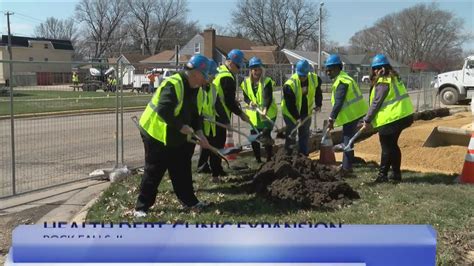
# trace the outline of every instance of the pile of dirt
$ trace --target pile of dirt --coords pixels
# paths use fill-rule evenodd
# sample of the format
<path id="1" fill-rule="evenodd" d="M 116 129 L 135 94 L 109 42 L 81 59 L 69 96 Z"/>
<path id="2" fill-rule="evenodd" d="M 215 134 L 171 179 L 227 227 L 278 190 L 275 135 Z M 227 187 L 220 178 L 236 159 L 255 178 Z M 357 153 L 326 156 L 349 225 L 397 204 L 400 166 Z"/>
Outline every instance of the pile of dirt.
<path id="1" fill-rule="evenodd" d="M 254 177 L 253 182 L 257 195 L 264 196 L 276 201 L 285 201 L 297 204 L 306 207 L 312 206 L 324 209 L 333 209 L 350 204 L 352 200 L 360 198 L 359 194 L 343 180 L 342 176 L 337 170 L 335 166 L 329 166 L 320 164 L 300 154 L 287 155 L 284 149 L 280 149 L 271 161 L 263 165 Z"/>

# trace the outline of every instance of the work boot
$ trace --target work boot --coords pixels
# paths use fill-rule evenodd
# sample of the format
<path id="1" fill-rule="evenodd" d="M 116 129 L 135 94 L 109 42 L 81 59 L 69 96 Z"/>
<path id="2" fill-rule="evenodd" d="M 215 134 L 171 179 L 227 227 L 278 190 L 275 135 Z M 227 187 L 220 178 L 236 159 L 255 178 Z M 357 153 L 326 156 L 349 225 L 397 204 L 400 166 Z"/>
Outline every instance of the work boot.
<path id="1" fill-rule="evenodd" d="M 203 201 L 199 201 L 198 203 L 192 206 L 184 206 L 184 211 L 200 212 L 207 207 L 211 205 L 209 202 Z"/>
<path id="2" fill-rule="evenodd" d="M 392 182 L 396 183 L 400 183 L 402 181 L 401 172 L 395 173 L 397 172 L 393 172 L 390 176 L 389 178 Z"/>
<path id="3" fill-rule="evenodd" d="M 212 182 L 215 183 L 220 183 L 221 181 L 219 177 L 220 176 L 213 176 L 212 178 Z"/>
<path id="4" fill-rule="evenodd" d="M 373 182 L 374 183 L 385 183 L 389 181 L 389 180 L 386 174 L 380 173 L 379 173 L 377 177 Z"/>
<path id="5" fill-rule="evenodd" d="M 136 218 L 145 218 L 147 215 L 148 214 L 144 211 L 140 210 L 136 211 L 138 210 L 134 211 L 133 216 Z"/>

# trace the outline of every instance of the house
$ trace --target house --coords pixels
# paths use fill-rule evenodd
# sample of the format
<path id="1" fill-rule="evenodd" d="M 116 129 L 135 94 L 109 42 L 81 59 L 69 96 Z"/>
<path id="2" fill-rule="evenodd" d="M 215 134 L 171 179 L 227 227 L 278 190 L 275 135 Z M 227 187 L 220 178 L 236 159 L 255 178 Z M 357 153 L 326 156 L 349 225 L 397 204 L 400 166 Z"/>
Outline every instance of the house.
<path id="1" fill-rule="evenodd" d="M 282 56 L 275 46 L 258 46 L 251 41 L 245 38 L 216 35 L 215 29 L 210 28 L 201 33 L 197 34 L 192 38 L 179 50 L 179 64 L 185 64 L 194 54 L 202 54 L 209 58 L 213 58 L 219 66 L 225 61 L 227 53 L 234 49 L 239 49 L 243 51 L 245 56 L 245 60 L 247 61 L 254 56 L 258 56 L 265 65 L 272 65 L 284 63 L 288 64 L 286 57 Z M 148 63 L 172 66 L 176 65 L 175 61 L 176 61 L 174 50 L 166 50 L 139 62 Z"/>
<path id="2" fill-rule="evenodd" d="M 19 85 L 47 85 L 67 83 L 71 81 L 71 64 L 73 60 L 74 49 L 70 40 L 64 40 L 11 36 L 12 54 L 13 61 L 25 61 L 25 63 L 14 63 L 13 67 L 14 75 L 14 84 Z M 8 43 L 8 36 L 3 34 L 0 43 L 0 60 L 9 60 Z M 9 78 L 9 64 L 4 62 L 0 66 L 0 84 L 4 84 Z M 40 64 L 36 62 L 45 62 Z"/>
<path id="3" fill-rule="evenodd" d="M 359 81 L 361 81 L 364 75 L 370 75 L 371 68 L 370 66 L 373 55 L 369 54 L 348 55 L 340 54 L 341 61 L 342 61 L 344 70 L 350 75 Z M 312 51 L 306 51 L 283 49 L 282 51 L 287 57 L 290 64 L 294 65 L 299 60 L 303 59 L 307 60 L 314 69 L 317 69 L 318 63 L 318 52 Z M 403 64 L 389 57 L 388 58 L 393 68 L 401 75 L 407 75 L 410 70 L 409 66 Z M 321 51 L 321 63 L 324 70 L 324 63 L 326 59 L 330 54 L 324 51 Z M 324 73 L 321 73 L 321 76 L 324 80 Z"/>

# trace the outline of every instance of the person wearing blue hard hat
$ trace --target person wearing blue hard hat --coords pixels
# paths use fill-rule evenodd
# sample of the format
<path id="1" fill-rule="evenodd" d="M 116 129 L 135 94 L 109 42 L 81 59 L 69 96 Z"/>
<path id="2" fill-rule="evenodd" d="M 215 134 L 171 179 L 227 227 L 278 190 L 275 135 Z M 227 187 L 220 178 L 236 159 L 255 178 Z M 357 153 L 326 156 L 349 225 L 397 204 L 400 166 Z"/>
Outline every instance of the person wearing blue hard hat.
<path id="1" fill-rule="evenodd" d="M 145 217 L 151 206 L 155 203 L 158 187 L 166 171 L 168 171 L 176 195 L 185 208 L 192 209 L 200 209 L 207 205 L 198 200 L 194 192 L 192 180 L 191 161 L 195 145 L 187 141 L 189 137 L 195 135 L 199 137 L 201 148 L 210 148 L 209 144 L 202 130 L 202 119 L 198 113 L 197 102 L 198 88 L 206 84 L 209 70 L 209 60 L 203 55 L 194 55 L 187 63 L 184 70 L 173 75 L 162 82 L 153 95 L 139 121 L 139 127 L 145 150 L 145 168 L 135 209 L 134 217 Z"/>
<path id="2" fill-rule="evenodd" d="M 244 122 L 251 123 L 248 117 L 243 111 L 239 103 L 236 99 L 237 80 L 236 76 L 244 66 L 244 53 L 238 49 L 233 49 L 228 53 L 224 64 L 218 67 L 218 73 L 213 82 L 217 91 L 217 100 L 215 106 L 217 114 L 216 121 L 230 126 L 232 113 L 240 117 Z M 219 165 L 218 169 L 211 169 L 212 171 L 213 180 L 219 180 L 219 177 L 226 175 L 221 165 L 221 158 L 212 153 L 210 159 L 213 165 Z M 216 148 L 220 149 L 224 148 L 227 135 L 227 129 L 222 127 L 217 127 L 216 132 L 217 143 Z"/>
<path id="3" fill-rule="evenodd" d="M 217 65 L 214 60 L 210 60 L 209 65 L 209 76 L 208 83 L 204 86 L 199 89 L 198 96 L 198 109 L 200 113 L 204 118 L 203 125 L 203 130 L 205 135 L 208 139 L 209 143 L 214 146 L 217 145 L 216 132 L 216 124 L 208 121 L 209 120 L 216 121 L 216 116 L 215 103 L 217 99 L 217 92 L 214 84 L 213 83 L 215 76 L 218 72 L 217 69 Z M 209 161 L 211 154 L 210 150 L 201 148 L 200 151 L 200 155 L 198 160 L 197 171 L 199 173 L 211 173 L 211 167 L 215 169 L 219 169 L 219 167 L 215 165 L 211 165 Z M 212 163 L 216 163 L 213 160 Z"/>
<path id="4" fill-rule="evenodd" d="M 375 128 L 378 132 L 382 151 L 379 172 L 374 182 L 378 183 L 391 181 L 398 182 L 402 181 L 400 166 L 401 168 L 401 151 L 398 145 L 398 140 L 403 130 L 408 127 L 413 123 L 413 116 L 414 110 L 412 102 L 406 89 L 398 74 L 391 65 L 385 54 L 376 54 L 372 60 L 371 66 L 372 70 L 371 77 L 371 88 L 369 100 L 370 109 L 362 121 L 364 121 L 363 128 L 366 129 Z M 388 176 L 389 169 L 392 168 L 392 176 Z"/>
<path id="5" fill-rule="evenodd" d="M 275 83 L 272 78 L 264 75 L 264 71 L 263 64 L 260 58 L 256 57 L 252 57 L 249 61 L 249 76 L 242 81 L 241 86 L 245 102 L 249 107 L 246 111 L 247 114 L 253 127 L 250 134 L 257 134 L 262 131 L 262 137 L 259 142 L 255 141 L 251 143 L 254 155 L 258 163 L 261 163 L 260 143 L 262 143 L 266 152 L 266 162 L 270 161 L 273 154 L 273 141 L 271 137 L 271 132 L 277 116 L 277 106 L 273 97 L 273 90 Z"/>
<path id="6" fill-rule="evenodd" d="M 311 67 L 307 60 L 301 60 L 296 63 L 296 71 L 285 83 L 283 87 L 283 98 L 281 104 L 282 112 L 286 127 L 286 134 L 285 147 L 288 153 L 292 152 L 292 146 L 296 145 L 294 140 L 295 136 L 291 136 L 291 132 L 298 126 L 298 142 L 299 152 L 307 156 L 309 153 L 308 143 L 309 141 L 311 121 L 310 117 L 314 111 L 318 112 L 321 110 L 322 102 L 321 79 L 315 73 L 311 71 Z"/>
<path id="7" fill-rule="evenodd" d="M 326 74 L 333 80 L 331 102 L 333 107 L 329 117 L 328 130 L 331 130 L 335 127 L 342 126 L 343 138 L 344 145 L 348 145 L 349 141 L 356 133 L 358 123 L 363 116 L 367 113 L 368 105 L 364 100 L 360 89 L 356 81 L 343 70 L 343 64 L 338 54 L 331 54 L 325 61 Z M 354 152 L 351 148 L 351 151 L 344 151 L 343 156 L 342 165 L 340 166 L 340 170 L 343 175 L 347 175 L 353 172 L 352 165 L 354 158 Z"/>

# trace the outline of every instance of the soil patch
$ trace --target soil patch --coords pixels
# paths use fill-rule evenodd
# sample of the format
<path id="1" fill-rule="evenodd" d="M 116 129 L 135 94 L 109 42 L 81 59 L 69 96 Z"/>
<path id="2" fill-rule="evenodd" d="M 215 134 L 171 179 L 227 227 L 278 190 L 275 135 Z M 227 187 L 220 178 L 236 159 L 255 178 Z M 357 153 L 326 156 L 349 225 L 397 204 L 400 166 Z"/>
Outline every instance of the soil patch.
<path id="1" fill-rule="evenodd" d="M 445 147 L 422 147 L 425 141 L 436 126 L 442 126 L 460 128 L 468 124 L 472 123 L 472 114 L 468 112 L 458 113 L 454 115 L 440 118 L 438 117 L 428 121 L 423 121 L 423 118 L 433 117 L 434 113 L 424 112 L 419 119 L 422 120 L 415 121 L 413 125 L 403 131 L 398 142 L 402 153 L 402 169 L 420 172 L 432 172 L 448 174 L 461 174 L 467 147 L 458 146 L 454 145 Z M 367 161 L 372 161 L 379 162 L 381 151 L 378 134 L 375 134 L 370 137 L 360 142 L 355 144 L 355 154 Z M 310 155 L 310 158 L 319 158 L 319 153 L 316 152 Z M 342 154 L 338 153 L 335 158 L 340 160 Z"/>
<path id="2" fill-rule="evenodd" d="M 284 149 L 280 149 L 274 157 L 272 161 L 265 163 L 255 175 L 253 180 L 253 184 L 257 195 L 263 196 L 276 201 L 285 201 L 307 207 L 311 206 L 324 209 L 335 209 L 350 204 L 352 200 L 360 198 L 359 194 L 347 183 L 344 181 L 342 176 L 335 166 L 324 165 L 310 159 L 300 154 L 287 155 Z"/>

